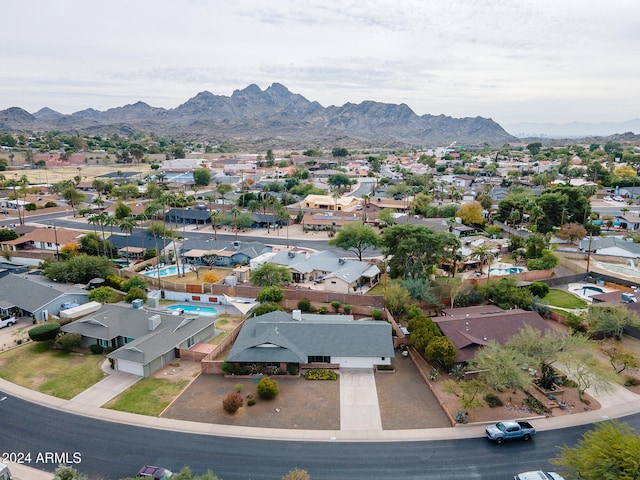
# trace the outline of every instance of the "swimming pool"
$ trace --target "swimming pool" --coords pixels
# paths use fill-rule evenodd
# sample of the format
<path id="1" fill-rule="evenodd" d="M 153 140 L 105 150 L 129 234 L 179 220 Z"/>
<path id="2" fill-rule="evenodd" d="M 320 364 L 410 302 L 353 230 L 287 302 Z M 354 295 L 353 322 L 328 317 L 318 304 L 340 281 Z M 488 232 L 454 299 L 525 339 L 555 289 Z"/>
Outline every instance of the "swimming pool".
<path id="1" fill-rule="evenodd" d="M 158 278 L 158 273 L 160 277 L 163 277 L 177 275 L 178 271 L 176 266 L 170 266 L 168 267 L 164 267 L 159 269 L 155 269 L 148 271 L 144 272 L 144 275 L 151 277 Z M 182 267 L 181 270 L 182 272 Z"/>
<path id="2" fill-rule="evenodd" d="M 184 313 L 193 314 L 204 316 L 215 316 L 218 312 L 216 308 L 210 307 L 201 306 L 193 305 L 186 305 L 180 304 L 178 305 L 174 305 L 167 307 L 167 310 L 174 311 L 178 311 L 182 310 Z"/>
<path id="3" fill-rule="evenodd" d="M 600 265 L 605 269 L 611 272 L 618 273 L 624 275 L 628 277 L 640 278 L 640 271 L 631 268 L 616 264 L 612 264 L 600 262 Z"/>
<path id="4" fill-rule="evenodd" d="M 605 292 L 606 291 L 601 288 L 593 286 L 585 286 L 578 288 L 573 291 L 580 292 L 583 297 L 589 298 L 593 296 L 593 295 L 597 295 Z"/>
<path id="5" fill-rule="evenodd" d="M 518 267 L 511 267 L 507 268 L 490 268 L 489 272 L 492 275 L 500 276 L 516 274 L 521 273 L 525 271 L 524 268 Z"/>

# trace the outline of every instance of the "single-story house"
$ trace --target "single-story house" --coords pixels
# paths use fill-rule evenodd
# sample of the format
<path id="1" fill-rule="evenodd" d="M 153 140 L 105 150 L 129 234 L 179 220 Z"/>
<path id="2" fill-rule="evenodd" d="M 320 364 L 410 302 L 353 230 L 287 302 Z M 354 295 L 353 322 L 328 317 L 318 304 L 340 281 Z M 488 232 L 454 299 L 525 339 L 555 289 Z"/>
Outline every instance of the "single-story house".
<path id="1" fill-rule="evenodd" d="M 581 240 L 579 245 L 581 250 L 586 251 L 590 249 L 592 253 L 605 256 L 628 258 L 633 259 L 640 258 L 640 245 L 622 238 L 613 236 L 609 236 L 605 237 L 600 237 L 586 238 Z"/>
<path id="2" fill-rule="evenodd" d="M 355 197 L 347 196 L 334 197 L 331 195 L 323 195 L 309 194 L 302 202 L 303 208 L 314 209 L 318 209 L 338 211 L 353 211 L 361 200 Z"/>
<path id="3" fill-rule="evenodd" d="M 53 227 L 49 228 L 38 228 L 16 239 L 0 242 L 0 249 L 12 251 L 29 250 L 46 250 L 52 252 L 59 252 L 62 247 L 67 244 L 79 245 L 79 238 L 86 234 L 74 230 L 70 230 L 63 227 Z"/>
<path id="4" fill-rule="evenodd" d="M 166 223 L 189 224 L 206 225 L 211 224 L 211 213 L 205 210 L 182 208 L 172 208 L 165 214 L 164 219 Z"/>
<path id="5" fill-rule="evenodd" d="M 63 326 L 61 330 L 66 333 L 79 333 L 82 337 L 82 344 L 86 346 L 93 344 L 115 349 L 107 355 L 112 359 L 116 370 L 146 377 L 180 356 L 180 349 L 188 349 L 197 343 L 205 342 L 216 335 L 213 316 L 185 316 L 168 314 L 142 308 L 134 308 L 130 306 L 110 304 L 105 305 L 97 312 Z"/>
<path id="6" fill-rule="evenodd" d="M 503 344 L 511 337 L 516 334 L 526 325 L 545 333 L 550 330 L 542 317 L 536 312 L 519 309 L 503 310 L 498 307 L 489 305 L 483 305 L 473 307 L 446 309 L 442 311 L 442 316 L 432 318 L 441 331 L 453 344 L 457 350 L 456 363 L 466 362 L 474 358 L 477 352 L 491 340 Z"/>
<path id="7" fill-rule="evenodd" d="M 0 278 L 0 300 L 4 308 L 11 308 L 13 312 L 20 316 L 30 316 L 37 321 L 46 321 L 50 315 L 59 315 L 60 311 L 64 309 L 63 305 L 73 303 L 81 305 L 88 302 L 88 292 L 74 286 L 57 283 L 38 275 L 22 274 L 18 275 L 12 273 Z"/>
<path id="8" fill-rule="evenodd" d="M 343 226 L 350 223 L 363 221 L 362 215 L 358 213 L 333 214 L 335 212 L 326 212 L 322 213 L 306 213 L 303 217 L 302 224 L 305 229 L 320 230 L 338 230 Z"/>
<path id="9" fill-rule="evenodd" d="M 247 319 L 244 324 L 227 358 L 229 362 L 241 364 L 259 364 L 277 367 L 285 372 L 289 363 L 305 368 L 321 367 L 328 365 L 344 368 L 372 368 L 378 365 L 390 365 L 394 350 L 391 325 L 385 321 L 355 321 L 351 315 L 316 315 L 302 314 L 298 309 L 291 313 L 276 311 Z"/>
<path id="10" fill-rule="evenodd" d="M 341 257 L 331 251 L 323 251 L 311 253 L 299 253 L 293 250 L 281 251 L 270 257 L 268 261 L 287 267 L 291 273 L 294 283 L 302 283 L 311 281 L 324 284 L 324 290 L 345 293 L 352 293 L 362 286 L 373 287 L 379 280 L 381 272 L 377 266 L 367 261 L 352 260 Z"/>

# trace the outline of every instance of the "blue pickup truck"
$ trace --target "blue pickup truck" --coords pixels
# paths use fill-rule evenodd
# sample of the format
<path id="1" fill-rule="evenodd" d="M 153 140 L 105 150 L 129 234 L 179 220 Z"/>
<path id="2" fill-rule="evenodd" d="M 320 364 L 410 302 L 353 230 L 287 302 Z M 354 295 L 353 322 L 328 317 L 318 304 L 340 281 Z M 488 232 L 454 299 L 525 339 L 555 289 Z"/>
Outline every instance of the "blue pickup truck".
<path id="1" fill-rule="evenodd" d="M 521 439 L 528 442 L 536 433 L 535 429 L 528 421 L 521 421 L 509 420 L 507 421 L 502 421 L 486 427 L 485 431 L 487 438 L 499 444 L 506 440 Z"/>

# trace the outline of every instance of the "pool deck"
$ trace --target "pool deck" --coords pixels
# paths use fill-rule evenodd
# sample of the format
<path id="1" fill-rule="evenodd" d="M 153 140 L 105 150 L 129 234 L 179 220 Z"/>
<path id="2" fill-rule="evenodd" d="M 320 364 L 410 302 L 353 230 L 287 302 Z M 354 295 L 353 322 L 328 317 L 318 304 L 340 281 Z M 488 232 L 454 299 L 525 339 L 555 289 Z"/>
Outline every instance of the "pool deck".
<path id="1" fill-rule="evenodd" d="M 589 302 L 593 302 L 592 301 L 591 297 L 582 294 L 582 289 L 586 287 L 591 288 L 597 288 L 603 291 L 595 294 L 602 293 L 607 293 L 612 292 L 618 290 L 614 288 L 601 285 L 597 285 L 590 283 L 581 282 L 579 283 L 571 283 L 566 286 L 566 291 L 580 298 Z"/>

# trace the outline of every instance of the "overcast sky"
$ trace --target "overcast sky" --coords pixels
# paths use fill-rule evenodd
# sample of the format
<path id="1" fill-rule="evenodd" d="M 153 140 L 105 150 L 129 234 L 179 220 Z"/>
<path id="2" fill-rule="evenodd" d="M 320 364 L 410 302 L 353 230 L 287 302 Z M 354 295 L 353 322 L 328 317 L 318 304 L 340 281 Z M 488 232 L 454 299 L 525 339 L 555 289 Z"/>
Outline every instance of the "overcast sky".
<path id="1" fill-rule="evenodd" d="M 263 89 L 278 81 L 290 90 L 325 106 L 370 100 L 389 103 L 406 103 L 417 115 L 482 116 L 506 125 L 515 122 L 607 122 L 629 120 L 640 116 L 640 0 L 289 0 L 106 0 L 3 0 L 0 12 L 0 110 L 17 105 L 32 113 L 46 106 L 65 114 L 89 108 L 103 110 L 141 101 L 157 107 L 175 108 L 202 91 L 228 96 L 254 82 Z"/>

